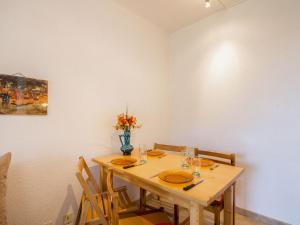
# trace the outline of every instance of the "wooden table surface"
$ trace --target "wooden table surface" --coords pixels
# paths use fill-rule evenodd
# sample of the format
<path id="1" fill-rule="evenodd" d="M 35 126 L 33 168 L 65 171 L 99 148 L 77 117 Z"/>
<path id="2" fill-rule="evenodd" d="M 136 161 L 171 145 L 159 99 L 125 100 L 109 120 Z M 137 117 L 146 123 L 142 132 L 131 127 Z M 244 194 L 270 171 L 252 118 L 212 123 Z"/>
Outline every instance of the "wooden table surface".
<path id="1" fill-rule="evenodd" d="M 113 155 L 95 157 L 91 160 L 100 165 L 101 169 L 101 182 L 104 189 L 106 184 L 105 179 L 105 170 L 109 167 L 114 169 L 114 174 L 144 189 L 159 195 L 163 196 L 173 203 L 189 208 L 191 212 L 191 224 L 203 224 L 203 218 L 202 214 L 203 208 L 221 196 L 225 191 L 225 200 L 229 201 L 225 205 L 225 224 L 231 224 L 232 219 L 226 217 L 232 217 L 230 208 L 231 204 L 231 197 L 232 193 L 231 188 L 232 184 L 235 183 L 238 178 L 243 172 L 243 168 L 230 166 L 221 164 L 216 169 L 212 170 L 208 168 L 201 168 L 200 171 L 201 177 L 205 180 L 200 184 L 188 191 L 184 191 L 182 188 L 191 183 L 179 184 L 172 184 L 162 181 L 159 177 L 149 178 L 152 176 L 166 170 L 175 169 L 181 169 L 181 165 L 183 157 L 182 155 L 166 153 L 168 154 L 164 157 L 160 158 L 154 157 L 148 157 L 147 163 L 143 165 L 127 169 L 123 169 L 122 166 L 113 165 L 109 162 L 114 158 L 124 157 L 120 154 L 111 154 Z M 226 190 L 230 197 L 226 198 Z M 188 173 L 193 171 L 187 169 Z M 134 154 L 132 158 L 137 158 Z M 199 209 L 198 206 L 202 206 Z M 198 178 L 194 180 L 197 181 Z"/>

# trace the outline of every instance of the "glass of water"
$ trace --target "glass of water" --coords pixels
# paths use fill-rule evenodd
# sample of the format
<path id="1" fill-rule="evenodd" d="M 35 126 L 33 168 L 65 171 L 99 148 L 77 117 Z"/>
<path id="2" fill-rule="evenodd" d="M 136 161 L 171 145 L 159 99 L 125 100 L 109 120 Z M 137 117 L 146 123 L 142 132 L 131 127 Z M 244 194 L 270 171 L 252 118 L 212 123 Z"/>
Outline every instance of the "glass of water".
<path id="1" fill-rule="evenodd" d="M 188 146 L 184 152 L 184 156 L 182 160 L 182 168 L 189 168 L 191 163 L 191 161 L 194 156 L 194 148 L 189 147 Z"/>
<path id="2" fill-rule="evenodd" d="M 143 164 L 147 162 L 147 149 L 146 145 L 141 145 L 143 146 L 139 146 L 139 154 L 140 164 Z"/>
<path id="3" fill-rule="evenodd" d="M 189 167 L 188 160 L 188 152 L 186 148 L 183 152 L 183 155 L 181 163 L 181 167 L 185 169 Z"/>
<path id="4" fill-rule="evenodd" d="M 196 156 L 191 159 L 192 172 L 193 170 L 192 175 L 195 177 L 199 177 L 200 175 L 201 162 L 201 158 Z"/>

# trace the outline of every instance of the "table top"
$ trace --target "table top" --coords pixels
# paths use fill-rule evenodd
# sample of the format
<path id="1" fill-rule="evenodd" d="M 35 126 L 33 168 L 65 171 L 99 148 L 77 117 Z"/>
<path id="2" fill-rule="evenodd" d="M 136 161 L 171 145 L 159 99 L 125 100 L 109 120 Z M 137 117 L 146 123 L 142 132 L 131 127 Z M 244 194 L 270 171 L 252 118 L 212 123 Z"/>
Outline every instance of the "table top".
<path id="1" fill-rule="evenodd" d="M 183 184 L 173 184 L 162 181 L 158 176 L 151 178 L 149 178 L 155 175 L 166 170 L 177 169 L 181 169 L 186 171 L 192 173 L 192 169 L 182 169 L 181 167 L 183 156 L 178 154 L 167 153 L 165 157 L 160 158 L 156 157 L 149 157 L 146 163 L 140 166 L 125 169 L 121 166 L 111 164 L 110 161 L 115 158 L 124 157 L 120 154 L 113 154 L 105 156 L 94 157 L 91 161 L 106 167 L 110 167 L 119 172 L 139 179 L 165 191 L 166 191 L 185 199 L 194 201 L 204 206 L 208 206 L 212 202 L 218 198 L 223 192 L 235 182 L 242 173 L 244 169 L 243 168 L 220 164 L 219 166 L 213 170 L 204 167 L 200 169 L 200 178 L 195 178 L 193 182 L 197 181 L 198 179 L 203 178 L 204 180 L 202 183 L 193 188 L 188 191 L 184 191 L 183 187 L 192 183 L 192 182 Z M 138 159 L 134 154 L 131 157 Z"/>

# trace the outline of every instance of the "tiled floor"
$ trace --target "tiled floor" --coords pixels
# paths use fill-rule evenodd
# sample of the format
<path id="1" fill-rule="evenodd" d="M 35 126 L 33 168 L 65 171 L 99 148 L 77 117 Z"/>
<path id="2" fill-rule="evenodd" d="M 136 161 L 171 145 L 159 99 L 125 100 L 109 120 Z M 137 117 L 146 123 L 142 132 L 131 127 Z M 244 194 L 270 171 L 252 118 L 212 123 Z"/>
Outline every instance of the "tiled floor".
<path id="1" fill-rule="evenodd" d="M 268 224 L 261 223 L 241 215 L 237 214 L 236 215 L 236 225 L 266 225 Z M 169 211 L 171 214 L 172 210 L 172 205 L 167 204 L 165 205 L 158 205 L 158 203 L 157 201 L 153 199 L 149 199 L 147 202 L 147 204 L 151 205 L 157 208 L 161 207 L 160 206 L 164 207 L 165 211 Z M 205 225 L 214 225 L 214 217 L 212 213 L 206 211 L 204 212 L 205 220 Z M 180 218 L 180 222 L 185 219 L 188 215 L 188 210 L 184 209 L 181 208 L 179 218 Z M 223 219 L 221 219 L 221 224 L 223 224 Z M 223 218 L 223 214 L 222 213 L 221 218 Z"/>
<path id="2" fill-rule="evenodd" d="M 236 215 L 236 225 L 266 225 L 268 224 L 261 223 L 250 219 L 244 216 L 237 214 Z M 213 214 L 206 211 L 205 210 L 204 216 L 205 214 L 205 225 L 214 225 L 214 221 Z M 180 214 L 180 218 L 185 218 L 187 212 L 181 211 Z M 221 218 L 223 218 L 223 214 L 222 213 Z M 221 224 L 223 224 L 223 221 L 221 221 Z"/>

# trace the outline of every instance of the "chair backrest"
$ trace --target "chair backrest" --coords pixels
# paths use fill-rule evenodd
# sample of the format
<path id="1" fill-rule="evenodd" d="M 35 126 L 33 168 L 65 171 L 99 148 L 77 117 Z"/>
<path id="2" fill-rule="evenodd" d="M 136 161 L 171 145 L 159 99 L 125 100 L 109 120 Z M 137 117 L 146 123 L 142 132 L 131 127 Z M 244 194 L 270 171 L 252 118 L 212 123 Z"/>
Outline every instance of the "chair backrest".
<path id="1" fill-rule="evenodd" d="M 105 205 L 102 198 L 102 194 L 98 185 L 96 181 L 86 163 L 83 157 L 80 157 L 78 162 L 77 173 L 76 171 L 76 176 L 83 189 L 82 204 L 82 206 L 86 211 L 90 204 L 90 206 L 92 210 L 92 213 L 96 213 L 98 218 L 99 218 L 100 223 L 104 225 L 108 225 L 105 215 L 103 210 L 105 210 Z M 85 178 L 84 172 L 87 176 L 87 178 Z M 91 189 L 91 185 L 93 187 L 94 191 Z M 98 204 L 100 200 L 101 204 Z M 83 216 L 85 216 L 85 213 L 83 213 Z"/>
<path id="2" fill-rule="evenodd" d="M 177 146 L 171 145 L 161 144 L 155 143 L 154 145 L 154 149 L 164 150 L 166 151 L 181 152 L 185 151 L 188 148 L 185 146 Z"/>
<path id="3" fill-rule="evenodd" d="M 78 163 L 78 167 L 77 171 L 78 173 L 79 171 L 82 176 L 84 171 L 87 176 L 88 177 L 84 180 L 91 185 L 96 193 L 100 193 L 100 186 L 97 184 L 96 180 L 93 175 L 86 162 L 82 156 L 80 156 L 79 159 Z"/>
<path id="4" fill-rule="evenodd" d="M 201 150 L 197 148 L 195 148 L 195 156 L 199 156 L 202 158 L 209 159 L 214 161 L 218 163 L 230 165 L 235 166 L 236 164 L 236 158 L 235 154 L 226 153 L 222 153 L 213 151 Z"/>

